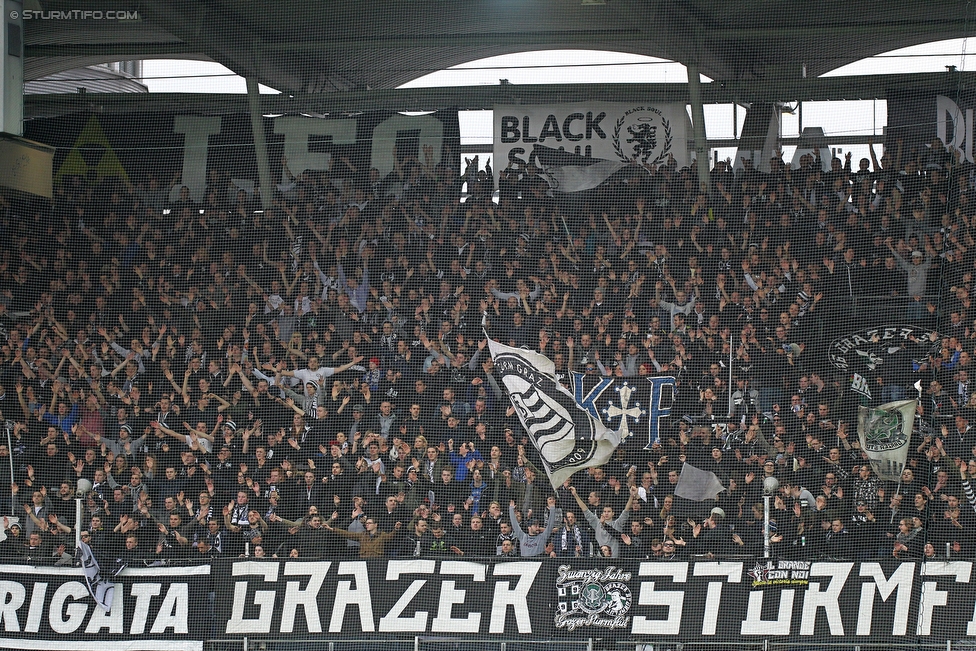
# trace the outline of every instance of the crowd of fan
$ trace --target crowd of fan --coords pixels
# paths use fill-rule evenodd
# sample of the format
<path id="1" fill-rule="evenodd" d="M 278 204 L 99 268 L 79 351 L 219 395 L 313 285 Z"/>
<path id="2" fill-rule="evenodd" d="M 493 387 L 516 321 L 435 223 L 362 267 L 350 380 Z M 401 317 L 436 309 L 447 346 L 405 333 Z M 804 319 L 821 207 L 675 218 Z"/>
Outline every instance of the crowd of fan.
<path id="1" fill-rule="evenodd" d="M 325 172 L 304 172 L 278 188 L 272 209 L 261 211 L 216 174 L 200 204 L 183 191 L 174 204 L 157 180 L 62 178 L 51 204 L 0 198 L 4 246 L 0 263 L 0 404 L 12 442 L 0 441 L 2 466 L 11 461 L 14 484 L 1 496 L 6 534 L 0 554 L 71 563 L 76 525 L 96 552 L 128 562 L 225 556 L 601 556 L 672 559 L 701 554 L 762 554 L 763 480 L 772 474 L 782 485 L 771 505 L 773 554 L 781 557 L 914 558 L 974 554 L 976 499 L 967 478 L 976 471 L 976 436 L 968 425 L 976 397 L 968 378 L 976 335 L 969 295 L 976 252 L 971 232 L 975 170 L 936 142 L 913 149 L 898 143 L 879 161 L 833 161 L 829 173 L 810 155 L 793 168 L 774 157 L 770 173 L 720 162 L 711 173 L 713 188 L 699 188 L 695 168 L 630 168 L 594 192 L 554 198 L 536 168 L 510 165 L 494 180 L 475 158 L 460 177 L 447 166 L 406 159 L 389 177 L 350 183 Z M 554 491 L 494 374 L 482 328 L 494 339 L 546 353 L 563 382 L 570 371 L 611 376 L 673 375 L 678 383 L 672 413 L 653 447 L 632 437 L 607 465 L 580 473 Z M 918 379 L 923 393 L 910 463 L 899 486 L 878 480 L 860 453 L 854 423 L 861 398 L 825 358 L 832 337 L 868 326 L 851 306 L 860 294 L 892 299 L 892 322 L 926 324 L 943 334 L 894 346 L 869 378 L 873 404 L 911 395 Z M 727 488 L 716 501 L 692 502 L 673 496 L 685 460 L 716 474 Z M 81 523 L 75 523 L 75 487 L 82 477 L 90 481 Z"/>

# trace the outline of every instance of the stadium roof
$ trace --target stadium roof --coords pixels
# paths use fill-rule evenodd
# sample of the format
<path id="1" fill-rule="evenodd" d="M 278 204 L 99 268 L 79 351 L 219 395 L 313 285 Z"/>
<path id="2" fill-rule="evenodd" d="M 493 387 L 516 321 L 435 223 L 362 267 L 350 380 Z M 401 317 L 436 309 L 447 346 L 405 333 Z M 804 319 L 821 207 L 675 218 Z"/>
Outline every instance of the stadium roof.
<path id="1" fill-rule="evenodd" d="M 788 99 L 806 99 L 791 93 L 798 87 L 817 87 L 807 81 L 846 64 L 893 49 L 971 34 L 969 3 L 962 0 L 851 2 L 832 0 L 789 1 L 647 0 L 600 0 L 358 0 L 354 2 L 287 0 L 155 0 L 130 7 L 139 12 L 139 20 L 25 20 L 25 78 L 29 80 L 79 66 L 128 59 L 177 58 L 216 60 L 237 73 L 292 96 L 319 97 L 330 105 L 346 97 L 363 102 L 371 91 L 388 91 L 427 73 L 490 56 L 546 49 L 591 49 L 619 51 L 693 63 L 720 88 L 752 89 Z M 40 0 L 43 12 L 77 10 L 76 1 Z M 392 94 L 405 99 L 395 108 L 408 109 L 416 90 Z M 489 93 L 511 94 L 504 86 L 491 87 Z M 852 87 L 854 97 L 871 95 Z M 379 92 L 377 97 L 389 102 L 389 92 Z M 37 8 L 37 0 L 30 0 L 24 9 Z"/>

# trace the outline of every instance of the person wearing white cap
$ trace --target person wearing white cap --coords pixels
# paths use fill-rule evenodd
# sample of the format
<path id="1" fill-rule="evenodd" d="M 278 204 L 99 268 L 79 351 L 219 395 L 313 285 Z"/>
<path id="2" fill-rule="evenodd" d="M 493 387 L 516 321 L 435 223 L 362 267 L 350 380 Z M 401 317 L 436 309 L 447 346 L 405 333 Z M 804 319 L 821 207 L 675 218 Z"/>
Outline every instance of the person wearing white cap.
<path id="1" fill-rule="evenodd" d="M 723 554 L 746 553 L 746 543 L 740 535 L 727 523 L 725 510 L 717 506 L 711 509 L 709 516 L 699 524 L 695 524 L 692 529 L 694 538 L 693 549 L 699 553 L 708 554 L 716 553 Z"/>

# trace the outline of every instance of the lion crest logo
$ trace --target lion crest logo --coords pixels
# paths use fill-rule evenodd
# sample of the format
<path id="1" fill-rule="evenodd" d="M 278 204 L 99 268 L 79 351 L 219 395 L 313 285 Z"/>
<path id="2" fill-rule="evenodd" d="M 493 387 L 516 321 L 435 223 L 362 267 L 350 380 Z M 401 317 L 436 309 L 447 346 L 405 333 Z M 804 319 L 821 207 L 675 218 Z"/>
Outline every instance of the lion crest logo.
<path id="1" fill-rule="evenodd" d="M 639 118 L 639 123 L 627 126 L 627 132 L 633 136 L 625 141 L 628 143 L 634 143 L 633 148 L 634 157 L 645 163 L 652 154 L 657 146 L 657 139 L 656 135 L 657 127 L 650 123 L 652 118 Z"/>
<path id="2" fill-rule="evenodd" d="M 621 161 L 639 163 L 645 165 L 657 165 L 667 160 L 672 148 L 673 138 L 671 123 L 659 109 L 653 107 L 637 106 L 626 111 L 621 118 L 616 121 L 613 132 L 612 141 L 614 152 Z"/>

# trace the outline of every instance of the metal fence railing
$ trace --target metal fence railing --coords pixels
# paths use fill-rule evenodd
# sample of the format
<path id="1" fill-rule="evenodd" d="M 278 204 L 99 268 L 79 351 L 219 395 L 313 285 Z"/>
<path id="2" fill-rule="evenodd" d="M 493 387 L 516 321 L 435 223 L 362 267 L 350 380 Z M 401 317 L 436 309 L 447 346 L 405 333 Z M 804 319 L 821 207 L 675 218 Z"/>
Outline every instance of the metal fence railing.
<path id="1" fill-rule="evenodd" d="M 728 640 L 649 643 L 645 641 L 595 638 L 581 638 L 580 641 L 441 637 L 416 637 L 412 639 L 333 639 L 311 638 L 299 641 L 255 638 L 211 640 L 204 645 L 205 651 L 721 651 L 735 649 L 735 651 L 879 651 L 886 649 L 893 651 L 976 651 L 976 640 L 962 640 L 934 643 L 918 641 L 907 641 L 903 643 L 875 643 L 814 640 L 779 641 L 761 640 L 754 643 L 744 643 Z"/>

